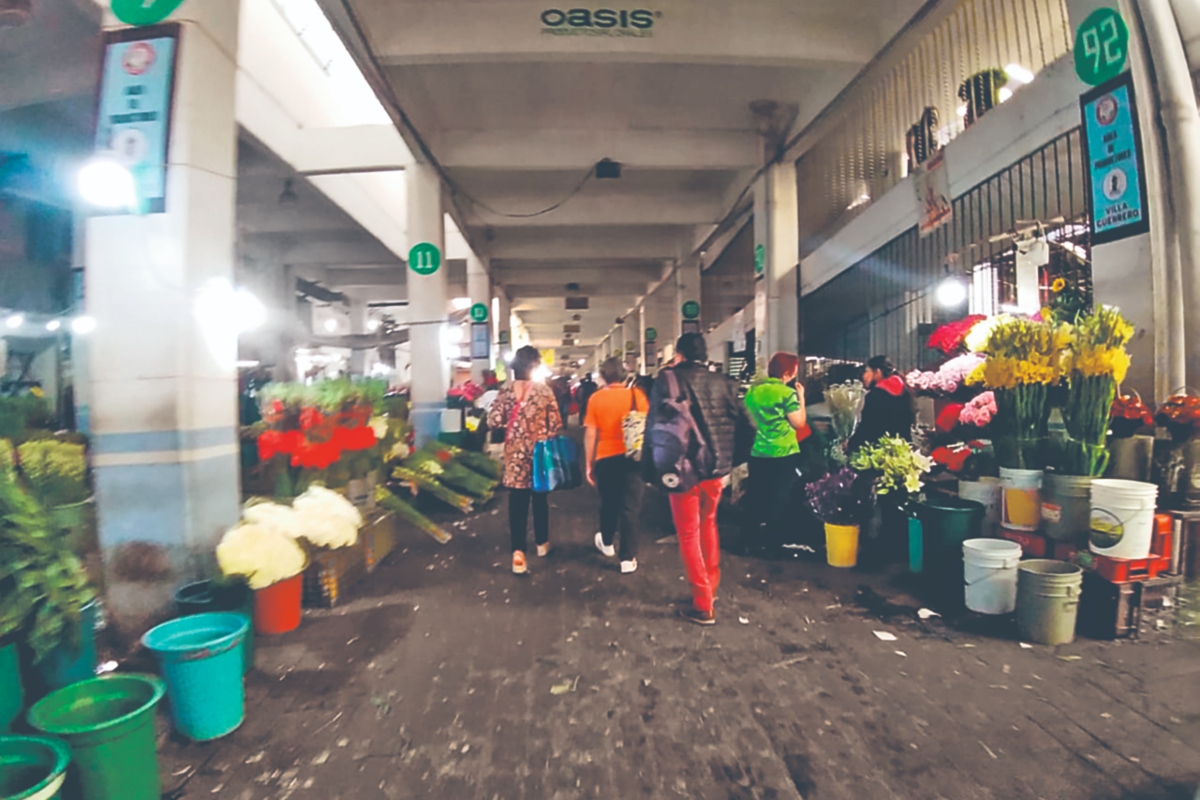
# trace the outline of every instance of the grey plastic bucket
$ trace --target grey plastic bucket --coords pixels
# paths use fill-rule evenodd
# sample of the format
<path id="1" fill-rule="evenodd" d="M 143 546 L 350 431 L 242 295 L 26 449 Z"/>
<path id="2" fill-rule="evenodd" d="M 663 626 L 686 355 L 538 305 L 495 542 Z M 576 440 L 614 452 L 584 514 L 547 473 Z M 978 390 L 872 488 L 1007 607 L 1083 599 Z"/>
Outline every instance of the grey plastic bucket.
<path id="1" fill-rule="evenodd" d="M 1076 565 L 1056 560 L 1028 560 L 1018 567 L 1017 620 L 1021 640 L 1046 645 L 1058 645 L 1073 642 L 1074 637 L 1083 576 L 1083 569 Z"/>
<path id="2" fill-rule="evenodd" d="M 1092 476 L 1072 476 L 1046 473 L 1043 485 L 1043 499 L 1041 513 L 1043 523 L 1041 533 L 1049 538 L 1066 542 L 1085 543 L 1090 525 Z"/>

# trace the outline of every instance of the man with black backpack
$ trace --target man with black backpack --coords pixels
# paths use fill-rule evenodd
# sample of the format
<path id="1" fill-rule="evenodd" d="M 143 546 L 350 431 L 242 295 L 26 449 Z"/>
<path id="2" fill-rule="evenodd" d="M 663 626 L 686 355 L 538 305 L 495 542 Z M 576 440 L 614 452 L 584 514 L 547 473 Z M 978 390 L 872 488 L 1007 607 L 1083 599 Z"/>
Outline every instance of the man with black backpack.
<path id="1" fill-rule="evenodd" d="M 715 625 L 714 597 L 720 578 L 717 512 L 725 481 L 740 455 L 747 455 L 754 431 L 745 407 L 738 399 L 736 383 L 723 375 L 707 370 L 707 345 L 702 335 L 691 333 L 682 335 L 676 345 L 678 363 L 661 371 L 653 386 L 646 425 L 644 463 L 648 480 L 668 493 L 684 566 L 693 593 L 693 608 L 679 612 L 686 620 L 703 625 Z"/>

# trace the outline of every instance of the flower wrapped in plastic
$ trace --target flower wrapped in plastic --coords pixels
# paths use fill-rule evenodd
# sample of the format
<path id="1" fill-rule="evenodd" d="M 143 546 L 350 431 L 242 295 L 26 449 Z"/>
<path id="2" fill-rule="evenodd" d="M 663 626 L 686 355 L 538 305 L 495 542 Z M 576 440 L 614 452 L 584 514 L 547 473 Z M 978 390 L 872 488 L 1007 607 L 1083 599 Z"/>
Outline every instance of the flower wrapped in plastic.
<path id="1" fill-rule="evenodd" d="M 997 412 L 997 408 L 994 391 L 986 391 L 966 403 L 960 412 L 959 419 L 960 424 L 983 428 L 989 425 Z"/>
<path id="2" fill-rule="evenodd" d="M 292 507 L 272 502 L 258 502 L 249 504 L 243 509 L 243 520 L 248 523 L 270 529 L 293 539 L 303 538 L 303 521 L 300 516 Z"/>
<path id="3" fill-rule="evenodd" d="M 300 536 L 315 546 L 335 549 L 350 546 L 357 542 L 359 529 L 364 521 L 358 509 L 343 496 L 321 486 L 313 485 L 293 501 L 293 509 L 301 521 Z"/>
<path id="4" fill-rule="evenodd" d="M 971 315 L 962 319 L 942 325 L 931 335 L 927 343 L 927 348 L 939 350 L 947 355 L 964 347 L 966 339 L 976 325 L 987 318 L 983 315 Z"/>
<path id="5" fill-rule="evenodd" d="M 966 385 L 968 379 L 985 360 L 981 354 L 969 353 L 951 359 L 943 364 L 935 371 L 926 371 L 914 370 L 906 375 L 906 381 L 911 388 L 918 392 L 941 396 L 953 395 Z"/>
<path id="6" fill-rule="evenodd" d="M 1101 306 L 1089 314 L 1077 317 L 1068 358 L 1068 394 L 1062 412 L 1068 438 L 1059 467 L 1066 475 L 1101 476 L 1107 467 L 1109 456 L 1106 444 L 1112 409 L 1117 388 L 1126 375 L 1131 360 L 1124 346 L 1132 339 L 1134 329 L 1114 306 Z"/>
<path id="7" fill-rule="evenodd" d="M 246 578 L 251 589 L 263 589 L 301 573 L 307 565 L 307 557 L 303 549 L 294 539 L 271 527 L 247 523 L 235 527 L 226 532 L 216 549 L 217 561 L 223 573 L 228 576 L 238 575 Z"/>

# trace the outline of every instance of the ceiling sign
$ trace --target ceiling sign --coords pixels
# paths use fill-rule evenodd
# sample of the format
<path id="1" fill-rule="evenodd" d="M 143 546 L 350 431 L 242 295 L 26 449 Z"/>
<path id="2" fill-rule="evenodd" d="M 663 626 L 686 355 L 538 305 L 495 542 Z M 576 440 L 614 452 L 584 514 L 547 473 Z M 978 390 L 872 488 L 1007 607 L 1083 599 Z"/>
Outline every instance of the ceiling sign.
<path id="1" fill-rule="evenodd" d="M 566 310 L 587 310 L 589 307 L 589 301 L 588 297 L 567 297 L 565 300 L 565 306 Z"/>
<path id="2" fill-rule="evenodd" d="M 97 154 L 112 158 L 130 170 L 134 178 L 139 210 L 145 213 L 165 212 L 167 165 L 176 60 L 180 27 L 176 23 L 152 28 L 135 28 L 112 31 L 105 34 L 103 62 L 99 91 L 95 149 Z"/>
<path id="3" fill-rule="evenodd" d="M 1076 74 L 1088 85 L 1097 86 L 1114 78 L 1124 71 L 1128 52 L 1129 30 L 1119 12 L 1112 8 L 1104 7 L 1096 10 L 1085 19 L 1076 32 L 1074 55 Z"/>
<path id="4" fill-rule="evenodd" d="M 137 26 L 153 25 L 161 22 L 168 17 L 182 4 L 183 0 L 112 0 L 111 7 L 114 14 L 119 20 L 127 24 Z"/>
<path id="5" fill-rule="evenodd" d="M 645 9 L 575 8 L 547 8 L 540 13 L 541 31 L 543 35 L 573 37 L 600 37 L 653 38 L 655 25 L 662 16 L 662 12 Z"/>
<path id="6" fill-rule="evenodd" d="M 1133 87 L 1130 72 L 1092 90 L 1081 97 L 1081 113 L 1084 129 L 1083 139 L 1087 169 L 1092 222 L 1092 244 L 1100 244 L 1147 232 L 1150 228 L 1147 213 L 1147 194 L 1142 147 Z"/>

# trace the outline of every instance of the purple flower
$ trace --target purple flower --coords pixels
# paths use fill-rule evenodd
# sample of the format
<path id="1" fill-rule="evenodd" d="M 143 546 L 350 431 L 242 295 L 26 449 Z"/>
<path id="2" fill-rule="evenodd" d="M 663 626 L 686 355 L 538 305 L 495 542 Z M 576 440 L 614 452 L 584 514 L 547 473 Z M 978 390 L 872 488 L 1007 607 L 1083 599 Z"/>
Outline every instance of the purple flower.
<path id="1" fill-rule="evenodd" d="M 810 484 L 806 488 L 807 497 L 811 508 L 822 521 L 833 524 L 857 524 L 864 516 L 869 504 L 869 482 L 859 482 L 859 474 L 847 466 Z"/>

